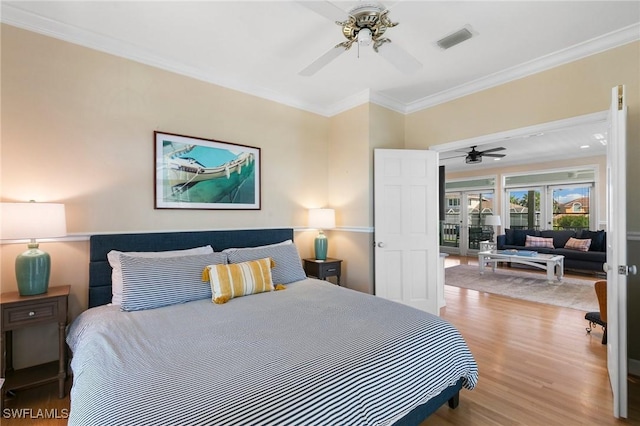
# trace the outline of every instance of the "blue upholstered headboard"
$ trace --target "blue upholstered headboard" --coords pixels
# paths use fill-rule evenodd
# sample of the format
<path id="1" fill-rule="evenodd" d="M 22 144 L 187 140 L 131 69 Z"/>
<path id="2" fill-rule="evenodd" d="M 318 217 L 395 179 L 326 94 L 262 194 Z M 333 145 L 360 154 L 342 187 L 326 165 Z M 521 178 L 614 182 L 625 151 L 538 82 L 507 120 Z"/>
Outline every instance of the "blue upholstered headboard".
<path id="1" fill-rule="evenodd" d="M 111 268 L 107 259 L 107 253 L 111 250 L 126 251 L 161 251 L 187 249 L 207 245 L 211 245 L 215 251 L 221 251 L 228 248 L 237 247 L 253 247 L 281 242 L 289 239 L 293 240 L 293 228 L 275 229 L 235 230 L 213 231 L 151 233 L 93 235 L 90 239 L 89 290 L 89 308 L 110 303 L 112 295 L 111 286 Z"/>

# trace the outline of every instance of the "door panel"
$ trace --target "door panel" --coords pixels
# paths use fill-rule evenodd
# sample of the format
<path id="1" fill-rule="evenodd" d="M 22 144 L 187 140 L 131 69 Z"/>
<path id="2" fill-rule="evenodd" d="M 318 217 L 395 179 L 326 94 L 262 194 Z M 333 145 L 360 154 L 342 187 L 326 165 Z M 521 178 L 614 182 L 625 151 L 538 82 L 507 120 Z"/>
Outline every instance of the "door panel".
<path id="1" fill-rule="evenodd" d="M 627 299 L 627 282 L 626 273 L 619 273 L 619 268 L 625 268 L 627 264 L 626 217 L 626 124 L 627 110 L 623 85 L 612 88 L 612 101 L 610 115 L 610 126 L 609 142 L 607 146 L 607 330 L 608 337 L 607 348 L 607 364 L 613 395 L 613 411 L 615 417 L 627 417 Z"/>
<path id="2" fill-rule="evenodd" d="M 438 300 L 439 234 L 438 201 L 438 176 L 437 153 L 423 150 L 391 150 L 375 149 L 374 154 L 374 192 L 375 264 L 375 294 L 438 315 Z"/>

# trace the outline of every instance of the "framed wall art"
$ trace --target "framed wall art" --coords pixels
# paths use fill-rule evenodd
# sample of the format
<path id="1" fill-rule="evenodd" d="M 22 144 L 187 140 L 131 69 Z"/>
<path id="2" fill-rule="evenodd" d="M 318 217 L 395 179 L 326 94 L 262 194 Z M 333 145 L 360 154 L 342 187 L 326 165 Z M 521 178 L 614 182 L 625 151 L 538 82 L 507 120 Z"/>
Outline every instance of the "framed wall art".
<path id="1" fill-rule="evenodd" d="M 155 153 L 155 208 L 160 209 L 260 209 L 260 148 L 219 141 L 155 131 L 154 135 Z"/>

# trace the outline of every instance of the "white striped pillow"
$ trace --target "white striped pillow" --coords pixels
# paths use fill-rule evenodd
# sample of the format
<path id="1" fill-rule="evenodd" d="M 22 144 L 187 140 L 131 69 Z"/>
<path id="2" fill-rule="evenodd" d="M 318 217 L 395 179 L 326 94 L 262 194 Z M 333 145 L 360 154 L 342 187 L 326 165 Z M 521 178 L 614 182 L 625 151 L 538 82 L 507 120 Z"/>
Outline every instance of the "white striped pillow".
<path id="1" fill-rule="evenodd" d="M 208 265 L 219 263 L 226 263 L 226 255 L 222 253 L 205 254 L 164 258 L 145 258 L 120 254 L 120 261 L 122 269 L 123 287 L 121 307 L 122 311 L 133 311 L 151 309 L 196 300 L 210 298 L 212 293 L 209 287 L 202 284 L 202 270 Z"/>
<path id="2" fill-rule="evenodd" d="M 302 267 L 302 262 L 296 247 L 290 239 L 281 243 L 265 246 L 246 248 L 234 248 L 222 250 L 228 255 L 228 263 L 232 264 L 265 258 L 272 258 L 275 263 L 272 272 L 272 279 L 275 284 L 285 284 L 306 279 L 306 275 Z"/>
<path id="3" fill-rule="evenodd" d="M 265 292 L 269 292 L 274 290 L 271 272 L 273 265 L 272 259 L 268 258 L 233 264 L 219 265 L 208 265 L 203 272 L 203 280 L 209 280 L 212 294 L 212 301 L 217 304 L 223 304 L 233 298 L 238 297 Z"/>
<path id="4" fill-rule="evenodd" d="M 155 258 L 160 258 L 184 256 L 190 255 L 209 254 L 214 252 L 212 246 L 209 245 L 190 249 L 168 251 L 152 252 L 123 252 L 112 250 L 106 254 L 109 263 L 112 268 L 112 305 L 120 305 L 122 300 L 122 291 L 123 287 L 122 270 L 120 262 L 120 255 L 123 254 L 136 257 Z"/>

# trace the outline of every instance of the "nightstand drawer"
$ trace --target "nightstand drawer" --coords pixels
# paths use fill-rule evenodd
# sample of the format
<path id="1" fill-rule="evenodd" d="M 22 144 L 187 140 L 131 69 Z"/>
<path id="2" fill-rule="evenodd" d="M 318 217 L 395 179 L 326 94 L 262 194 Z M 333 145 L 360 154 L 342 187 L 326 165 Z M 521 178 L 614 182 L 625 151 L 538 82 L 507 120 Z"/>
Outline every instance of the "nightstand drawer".
<path id="1" fill-rule="evenodd" d="M 304 263 L 304 269 L 307 276 L 315 277 L 319 279 L 324 280 L 331 276 L 335 276 L 337 280 L 337 284 L 340 285 L 341 267 L 342 260 L 338 259 L 327 258 L 326 260 L 319 260 L 309 258 L 303 259 Z"/>
<path id="2" fill-rule="evenodd" d="M 43 322 L 50 322 L 58 317 L 58 300 L 51 300 L 30 304 L 27 306 L 17 306 L 13 307 L 9 306 L 3 308 L 3 328 L 9 329 L 13 327 Z"/>

